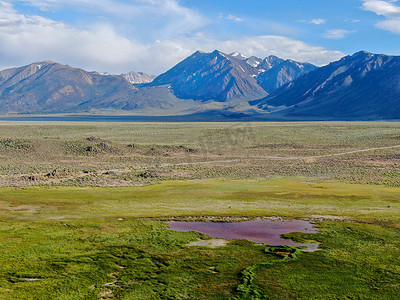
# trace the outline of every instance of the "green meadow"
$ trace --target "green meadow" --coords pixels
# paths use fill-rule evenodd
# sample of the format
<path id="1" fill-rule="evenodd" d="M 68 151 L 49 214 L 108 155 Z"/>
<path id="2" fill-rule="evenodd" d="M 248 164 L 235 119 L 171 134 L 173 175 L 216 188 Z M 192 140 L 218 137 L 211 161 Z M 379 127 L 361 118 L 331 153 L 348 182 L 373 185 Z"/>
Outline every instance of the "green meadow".
<path id="1" fill-rule="evenodd" d="M 400 151 L 400 124 L 367 122 L 283 123 L 156 123 L 90 123 L 0 122 L 0 299 L 398 299 L 400 295 Z M 190 242 L 212 239 L 208 235 L 198 232 L 181 232 L 168 230 L 168 220 L 239 221 L 262 217 L 275 217 L 310 220 L 319 229 L 318 233 L 290 233 L 283 236 L 297 242 L 314 241 L 319 243 L 319 251 L 307 252 L 291 247 L 271 247 L 246 240 L 230 240 L 222 247 L 186 246 Z"/>
<path id="2" fill-rule="evenodd" d="M 400 209 L 399 188 L 364 185 L 307 183 L 298 178 L 261 181 L 236 181 L 214 180 L 178 182 L 173 181 L 142 187 L 114 188 L 78 188 L 70 187 L 48 188 L 39 187 L 17 188 L 2 188 L 0 194 L 1 215 L 0 296 L 5 299 L 259 299 L 280 299 L 284 298 L 313 299 L 339 298 L 394 299 L 399 292 L 400 268 Z M 186 247 L 189 242 L 210 237 L 196 232 L 179 232 L 167 230 L 166 220 L 194 216 L 239 217 L 276 216 L 291 218 L 313 218 L 321 229 L 318 234 L 296 234 L 293 239 L 314 240 L 321 243 L 319 252 L 302 253 L 295 259 L 273 264 L 264 263 L 282 260 L 279 256 L 265 252 L 266 246 L 243 240 L 232 241 L 222 248 Z M 247 294 L 240 290 L 243 269 L 260 264 L 255 270 L 252 287 Z"/>
<path id="3" fill-rule="evenodd" d="M 365 185 L 355 185 L 339 183 L 310 183 L 299 178 L 256 181 L 221 180 L 169 181 L 148 186 L 103 188 L 91 187 L 40 187 L 2 188 L 0 192 L 2 220 L 10 219 L 31 221 L 55 219 L 85 219 L 90 220 L 116 218 L 151 218 L 197 216 L 277 216 L 293 218 L 327 218 L 395 222 L 400 220 L 400 188 Z"/>

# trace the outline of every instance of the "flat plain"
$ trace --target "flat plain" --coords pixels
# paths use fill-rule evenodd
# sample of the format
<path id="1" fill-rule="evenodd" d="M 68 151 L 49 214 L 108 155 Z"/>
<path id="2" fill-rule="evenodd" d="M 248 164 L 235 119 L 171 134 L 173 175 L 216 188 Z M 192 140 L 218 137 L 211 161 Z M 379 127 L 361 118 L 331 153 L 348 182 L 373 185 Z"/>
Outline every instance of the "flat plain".
<path id="1" fill-rule="evenodd" d="M 0 299 L 397 299 L 400 295 L 400 122 L 216 123 L 102 123 L 50 122 L 1 122 L 0 131 Z M 190 242 L 211 237 L 197 232 L 180 232 L 168 230 L 167 220 L 239 221 L 259 217 L 277 217 L 312 220 L 320 232 L 307 234 L 293 233 L 285 236 L 295 241 L 315 240 L 320 243 L 319 250 L 311 253 L 291 249 L 281 250 L 245 240 L 231 240 L 225 246 L 214 248 L 185 246 Z"/>

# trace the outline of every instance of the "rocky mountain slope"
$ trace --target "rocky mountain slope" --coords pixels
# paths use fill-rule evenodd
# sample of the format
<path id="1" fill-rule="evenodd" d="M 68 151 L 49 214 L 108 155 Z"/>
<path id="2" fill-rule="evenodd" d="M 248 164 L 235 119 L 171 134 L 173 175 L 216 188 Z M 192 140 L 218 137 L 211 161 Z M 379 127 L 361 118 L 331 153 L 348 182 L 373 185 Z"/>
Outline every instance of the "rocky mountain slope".
<path id="1" fill-rule="evenodd" d="M 176 96 L 183 99 L 193 99 L 205 101 L 212 100 L 222 102 L 245 99 L 257 99 L 268 95 L 258 84 L 254 76 L 258 71 L 242 60 L 218 51 L 207 53 L 198 51 L 187 58 L 165 73 L 157 77 L 151 84 L 152 86 L 161 85 L 170 85 Z"/>

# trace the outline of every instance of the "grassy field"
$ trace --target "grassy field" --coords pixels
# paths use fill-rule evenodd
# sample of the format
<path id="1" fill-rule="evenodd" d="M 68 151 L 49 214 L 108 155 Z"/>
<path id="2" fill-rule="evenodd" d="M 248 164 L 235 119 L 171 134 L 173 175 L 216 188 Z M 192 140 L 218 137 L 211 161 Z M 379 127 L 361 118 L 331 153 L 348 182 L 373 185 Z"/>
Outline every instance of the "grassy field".
<path id="1" fill-rule="evenodd" d="M 400 297 L 400 148 L 393 147 L 400 143 L 400 123 L 394 123 L 192 123 L 41 123 L 7 122 L 0 124 L 0 299 L 396 299 Z M 235 220 L 271 216 L 308 219 L 316 223 L 320 230 L 312 234 L 287 234 L 288 238 L 298 241 L 314 240 L 320 242 L 320 250 L 311 253 L 290 249 L 283 250 L 242 240 L 230 241 L 226 246 L 215 248 L 184 246 L 190 242 L 211 237 L 197 232 L 180 232 L 168 230 L 167 219 L 196 219 Z"/>
<path id="2" fill-rule="evenodd" d="M 0 122 L 0 185 L 7 186 L 37 185 L 92 186 L 134 186 L 166 180 L 206 179 L 211 178 L 243 179 L 282 176 L 303 176 L 311 179 L 336 180 L 344 182 L 400 186 L 399 156 L 399 148 L 395 148 L 351 153 L 340 156 L 336 154 L 374 148 L 390 147 L 400 145 L 400 123 L 361 122 L 267 123 L 98 123 Z"/>

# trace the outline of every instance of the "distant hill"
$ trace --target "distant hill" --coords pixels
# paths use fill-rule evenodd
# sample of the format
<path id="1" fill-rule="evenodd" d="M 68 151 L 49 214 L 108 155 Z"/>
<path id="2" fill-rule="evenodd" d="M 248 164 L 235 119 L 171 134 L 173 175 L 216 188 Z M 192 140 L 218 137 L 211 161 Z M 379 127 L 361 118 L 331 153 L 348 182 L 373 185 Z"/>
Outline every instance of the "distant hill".
<path id="1" fill-rule="evenodd" d="M 251 102 L 250 103 L 266 111 L 281 115 L 302 118 L 325 119 L 400 119 L 400 57 L 369 53 L 362 51 L 315 70 L 300 77 L 282 87 L 263 99 Z"/>

